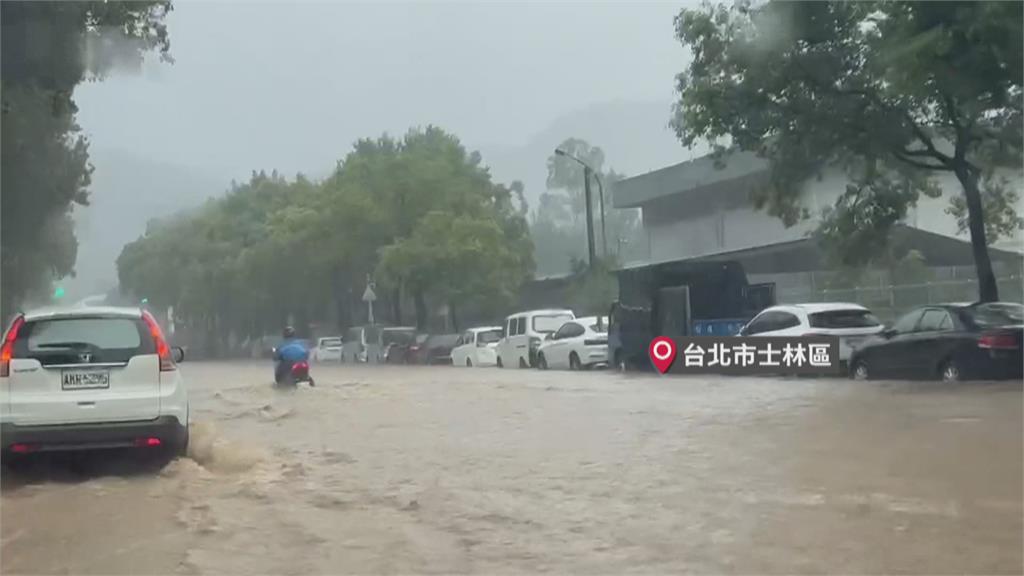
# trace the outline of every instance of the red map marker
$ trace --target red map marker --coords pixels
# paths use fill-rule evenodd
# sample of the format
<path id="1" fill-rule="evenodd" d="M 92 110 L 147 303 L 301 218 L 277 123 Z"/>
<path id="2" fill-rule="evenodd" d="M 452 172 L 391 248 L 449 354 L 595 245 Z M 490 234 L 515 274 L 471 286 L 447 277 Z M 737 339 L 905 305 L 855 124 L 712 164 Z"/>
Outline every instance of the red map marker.
<path id="1" fill-rule="evenodd" d="M 675 343 L 672 339 L 665 337 L 659 337 L 652 340 L 649 347 L 649 355 L 652 362 L 662 375 L 667 372 L 673 363 L 675 359 L 677 351 Z"/>

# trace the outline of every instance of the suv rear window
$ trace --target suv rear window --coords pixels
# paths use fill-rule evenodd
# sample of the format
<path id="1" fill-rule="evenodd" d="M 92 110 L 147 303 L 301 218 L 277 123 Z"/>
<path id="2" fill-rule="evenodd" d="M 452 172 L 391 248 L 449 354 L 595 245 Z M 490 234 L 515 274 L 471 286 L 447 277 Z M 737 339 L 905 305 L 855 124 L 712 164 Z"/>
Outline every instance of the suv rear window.
<path id="1" fill-rule="evenodd" d="M 19 333 L 14 352 L 15 357 L 37 359 L 44 365 L 86 363 L 126 362 L 135 355 L 155 353 L 155 347 L 141 319 L 117 317 L 77 317 L 28 321 Z"/>
<path id="2" fill-rule="evenodd" d="M 881 324 L 877 318 L 870 312 L 866 310 L 849 309 L 851 310 L 838 310 L 814 313 L 809 315 L 809 323 L 812 328 L 834 329 L 855 328 L 866 328 L 880 326 Z"/>
<path id="3" fill-rule="evenodd" d="M 342 341 L 341 338 L 323 338 L 320 343 L 322 347 L 338 347 L 342 345 Z"/>

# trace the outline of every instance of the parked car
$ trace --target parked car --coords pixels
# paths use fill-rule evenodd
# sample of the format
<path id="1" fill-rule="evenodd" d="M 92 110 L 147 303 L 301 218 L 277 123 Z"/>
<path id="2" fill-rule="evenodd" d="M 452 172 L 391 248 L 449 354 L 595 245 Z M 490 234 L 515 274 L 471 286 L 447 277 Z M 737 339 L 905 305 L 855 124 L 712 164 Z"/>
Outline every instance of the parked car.
<path id="1" fill-rule="evenodd" d="M 342 354 L 343 342 L 341 337 L 323 337 L 318 339 L 317 345 L 313 350 L 311 356 L 312 360 L 319 362 L 340 362 Z"/>
<path id="2" fill-rule="evenodd" d="M 351 327 L 345 334 L 343 341 L 341 363 L 364 363 L 378 360 L 380 352 L 380 328 L 376 326 Z"/>
<path id="3" fill-rule="evenodd" d="M 497 358 L 496 353 L 497 344 L 502 336 L 502 329 L 499 325 L 489 327 L 478 327 L 465 331 L 459 339 L 451 353 L 453 365 L 470 367 L 495 366 Z"/>
<path id="4" fill-rule="evenodd" d="M 565 309 L 549 309 L 522 312 L 508 316 L 505 321 L 503 337 L 497 345 L 497 367 L 522 368 L 536 366 L 536 351 L 546 336 L 558 330 L 565 322 L 575 319 L 573 311 Z"/>
<path id="5" fill-rule="evenodd" d="M 940 378 L 947 381 L 975 379 L 1021 379 L 1024 375 L 1024 356 L 1022 352 L 1022 333 L 1024 329 L 1024 308 L 1021 304 L 997 302 L 993 303 L 930 305 L 914 309 L 897 320 L 891 327 L 856 350 L 850 362 L 851 377 L 863 380 L 873 378 Z"/>
<path id="6" fill-rule="evenodd" d="M 564 323 L 556 332 L 549 334 L 539 347 L 537 353 L 537 364 L 540 369 L 557 368 L 565 368 L 576 370 L 608 364 L 608 323 L 606 317 L 593 316 L 575 319 Z"/>
<path id="7" fill-rule="evenodd" d="M 884 331 L 884 325 L 866 308 L 858 304 L 846 303 L 808 303 L 773 306 L 762 311 L 740 330 L 739 336 L 799 336 L 822 335 L 839 337 L 839 354 L 841 363 L 847 363 L 853 350 L 872 336 Z"/>
<path id="8" fill-rule="evenodd" d="M 176 365 L 184 359 L 184 350 L 170 346 L 154 316 L 138 308 L 102 307 L 79 307 L 41 310 L 16 316 L 5 333 L 0 355 L 0 434 L 4 456 L 31 452 L 131 447 L 162 451 L 168 458 L 185 453 L 188 444 L 189 402 L 185 382 Z"/>
<path id="9" fill-rule="evenodd" d="M 394 363 L 395 359 L 404 355 L 404 352 L 400 354 L 395 353 L 407 350 L 414 343 L 416 336 L 416 329 L 413 327 L 388 327 L 381 329 L 380 339 L 381 361 L 388 363 Z"/>
<path id="10" fill-rule="evenodd" d="M 416 363 L 416 357 L 420 348 L 430 335 L 421 333 L 419 334 L 414 334 L 411 339 L 404 339 L 389 346 L 385 354 L 385 362 L 391 364 L 412 364 Z"/>
<path id="11" fill-rule="evenodd" d="M 452 351 L 461 337 L 457 334 L 444 334 L 442 335 L 430 335 L 419 348 L 415 353 L 415 363 L 420 364 L 452 364 Z"/>

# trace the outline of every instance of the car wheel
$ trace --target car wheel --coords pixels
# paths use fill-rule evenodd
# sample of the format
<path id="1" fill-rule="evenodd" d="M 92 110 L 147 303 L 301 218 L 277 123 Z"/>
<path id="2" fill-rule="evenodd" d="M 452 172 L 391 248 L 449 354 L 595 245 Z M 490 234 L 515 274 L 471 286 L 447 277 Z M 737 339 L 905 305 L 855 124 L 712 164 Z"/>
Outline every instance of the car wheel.
<path id="1" fill-rule="evenodd" d="M 502 358 L 499 356 L 498 355 L 496 362 L 496 364 L 498 368 L 502 368 L 504 367 L 503 365 Z"/>
<path id="2" fill-rule="evenodd" d="M 472 367 L 473 365 L 471 359 L 467 358 L 466 361 L 466 367 Z"/>
<path id="3" fill-rule="evenodd" d="M 963 378 L 962 372 L 956 362 L 951 359 L 943 363 L 940 372 L 942 380 L 946 382 L 957 382 L 962 380 Z"/>
<path id="4" fill-rule="evenodd" d="M 864 360 L 857 360 L 853 365 L 850 374 L 853 379 L 862 381 L 871 379 L 871 377 L 868 365 Z"/>
<path id="5" fill-rule="evenodd" d="M 548 367 L 545 356 L 541 353 L 542 354 L 538 354 L 538 368 L 542 370 L 546 370 L 549 368 Z"/>
<path id="6" fill-rule="evenodd" d="M 578 356 L 574 351 L 570 355 L 569 360 L 570 370 L 578 370 L 582 369 L 582 365 Z"/>
<path id="7" fill-rule="evenodd" d="M 521 357 L 519 359 L 519 367 L 520 369 L 529 368 L 529 366 L 527 362 Z"/>

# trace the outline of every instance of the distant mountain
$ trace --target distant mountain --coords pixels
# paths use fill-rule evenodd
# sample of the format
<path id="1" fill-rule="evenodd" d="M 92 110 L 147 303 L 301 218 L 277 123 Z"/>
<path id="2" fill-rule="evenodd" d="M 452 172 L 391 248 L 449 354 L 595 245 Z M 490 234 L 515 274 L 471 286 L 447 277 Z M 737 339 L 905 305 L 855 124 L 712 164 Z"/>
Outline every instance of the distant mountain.
<path id="1" fill-rule="evenodd" d="M 229 179 L 190 168 L 147 159 L 122 150 L 95 148 L 89 151 L 94 168 L 89 206 L 75 208 L 74 217 L 79 245 L 75 278 L 63 282 L 70 299 L 105 292 L 117 283 L 115 261 L 124 245 L 144 233 L 147 222 L 152 218 L 165 216 L 187 207 L 198 205 L 206 199 L 224 192 L 229 186 Z"/>
<path id="2" fill-rule="evenodd" d="M 483 145 L 478 148 L 496 181 L 505 183 L 515 180 L 523 181 L 530 204 L 536 206 L 536 200 L 546 188 L 546 162 L 556 146 L 569 137 L 581 138 L 592 145 L 601 147 L 605 153 L 606 170 L 611 168 L 630 177 L 686 160 L 703 152 L 699 151 L 691 152 L 683 147 L 668 124 L 671 116 L 671 104 L 667 101 L 613 101 L 594 104 L 557 118 L 545 129 L 520 146 L 496 145 Z"/>

